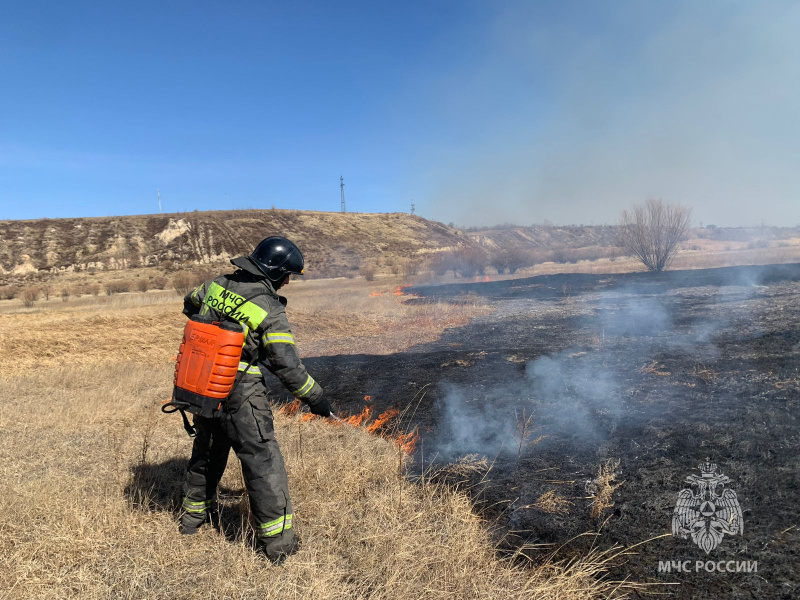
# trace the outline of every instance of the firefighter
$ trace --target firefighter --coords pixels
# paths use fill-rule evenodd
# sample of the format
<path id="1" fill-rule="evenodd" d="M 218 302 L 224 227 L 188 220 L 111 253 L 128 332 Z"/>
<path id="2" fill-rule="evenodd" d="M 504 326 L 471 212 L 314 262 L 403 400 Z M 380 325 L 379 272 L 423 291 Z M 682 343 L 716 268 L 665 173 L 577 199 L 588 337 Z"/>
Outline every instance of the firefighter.
<path id="1" fill-rule="evenodd" d="M 184 314 L 191 317 L 197 313 L 240 323 L 245 333 L 245 342 L 239 367 L 238 381 L 231 394 L 212 418 L 194 416 L 195 439 L 187 472 L 180 528 L 182 534 L 193 534 L 206 522 L 216 524 L 217 515 L 215 503 L 217 486 L 223 474 L 231 447 L 241 461 L 243 475 L 255 524 L 257 549 L 273 562 L 279 563 L 299 549 L 299 541 L 293 526 L 293 515 L 284 463 L 273 429 L 273 421 L 260 364 L 277 377 L 294 396 L 307 403 L 312 413 L 325 417 L 331 414 L 330 404 L 323 396 L 323 389 L 306 371 L 298 356 L 285 311 L 287 300 L 276 291 L 288 284 L 291 276 L 303 274 L 304 258 L 295 244 L 283 237 L 267 237 L 248 256 L 231 259 L 236 271 L 202 284 L 184 298 Z"/>

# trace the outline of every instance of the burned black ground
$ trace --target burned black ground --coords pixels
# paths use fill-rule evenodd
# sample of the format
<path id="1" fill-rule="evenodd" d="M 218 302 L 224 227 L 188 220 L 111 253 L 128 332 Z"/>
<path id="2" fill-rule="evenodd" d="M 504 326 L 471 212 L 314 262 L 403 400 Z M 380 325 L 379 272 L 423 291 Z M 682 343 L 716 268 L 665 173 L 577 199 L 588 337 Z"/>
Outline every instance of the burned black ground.
<path id="1" fill-rule="evenodd" d="M 492 314 L 446 334 L 441 340 L 390 356 L 345 356 L 312 358 L 305 361 L 342 413 L 359 412 L 369 394 L 377 410 L 411 404 L 405 418 L 407 427 L 418 426 L 423 437 L 417 461 L 445 463 L 468 453 L 482 453 L 495 462 L 484 485 L 471 487 L 477 503 L 505 536 L 505 545 L 562 544 L 581 533 L 600 530 L 599 537 L 582 536 L 566 545 L 564 557 L 591 544 L 630 546 L 670 531 L 675 501 L 684 481 L 708 456 L 729 477 L 744 512 L 744 534 L 726 537 L 708 556 L 690 541 L 667 536 L 641 545 L 611 575 L 641 581 L 681 583 L 657 590 L 675 598 L 795 598 L 799 592 L 798 549 L 800 518 L 800 431 L 798 420 L 800 389 L 800 264 L 651 274 L 546 276 L 503 282 L 413 288 L 414 301 L 460 301 L 466 293 L 485 297 L 495 309 Z M 618 480 L 625 483 L 613 494 L 614 505 L 599 518 L 591 518 L 586 486 L 606 459 L 620 460 Z M 658 573 L 659 560 L 758 561 L 758 573 Z M 550 489 L 572 502 L 567 515 L 553 515 L 528 506 Z M 520 444 L 515 434 L 523 415 L 532 415 L 533 437 L 547 436 L 536 445 Z"/>

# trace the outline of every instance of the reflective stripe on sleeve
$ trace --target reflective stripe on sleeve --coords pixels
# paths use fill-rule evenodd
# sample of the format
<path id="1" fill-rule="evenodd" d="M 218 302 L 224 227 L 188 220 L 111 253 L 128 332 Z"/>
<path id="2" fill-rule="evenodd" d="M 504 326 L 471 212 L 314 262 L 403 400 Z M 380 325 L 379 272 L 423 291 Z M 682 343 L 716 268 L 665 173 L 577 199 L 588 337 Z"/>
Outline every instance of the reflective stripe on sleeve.
<path id="1" fill-rule="evenodd" d="M 280 343 L 295 344 L 294 339 L 291 333 L 267 333 L 264 344 Z"/>
<path id="2" fill-rule="evenodd" d="M 242 372 L 246 372 L 248 374 L 261 375 L 260 369 L 256 366 L 250 366 L 248 369 L 248 362 L 240 362 L 238 367 L 238 371 Z"/>
<path id="3" fill-rule="evenodd" d="M 298 398 L 305 397 L 311 390 L 316 382 L 309 374 L 306 381 L 302 387 L 297 390 L 293 392 L 293 395 Z"/>
<path id="4" fill-rule="evenodd" d="M 201 301 L 199 297 L 199 292 L 204 284 L 201 284 L 195 288 L 191 294 L 190 299 L 192 303 L 193 304 L 197 307 L 199 307 L 201 303 Z"/>

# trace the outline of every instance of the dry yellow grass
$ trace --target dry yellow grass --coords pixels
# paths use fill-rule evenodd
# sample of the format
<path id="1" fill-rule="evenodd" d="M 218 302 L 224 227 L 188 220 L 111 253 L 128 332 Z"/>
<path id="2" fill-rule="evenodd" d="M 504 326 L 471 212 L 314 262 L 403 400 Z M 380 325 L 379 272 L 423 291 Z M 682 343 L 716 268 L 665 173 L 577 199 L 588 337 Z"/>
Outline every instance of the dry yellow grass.
<path id="1" fill-rule="evenodd" d="M 591 498 L 590 513 L 593 518 L 599 518 L 610 508 L 614 507 L 613 498 L 613 494 L 624 482 L 618 482 L 619 469 L 620 461 L 615 459 L 608 459 L 605 463 L 599 466 L 597 476 L 588 482 L 586 488 L 590 498 Z"/>
<path id="2" fill-rule="evenodd" d="M 246 519 L 243 485 L 234 460 L 224 478 L 223 519 L 230 524 L 231 541 L 210 529 L 190 539 L 177 535 L 174 512 L 190 444 L 176 418 L 159 414 L 158 408 L 169 392 L 170 368 L 122 362 L 112 366 L 53 369 L 13 377 L 0 382 L 6 408 L 0 416 L 0 553 L 5 557 L 0 582 L 6 598 L 339 598 L 606 598 L 613 586 L 597 582 L 607 555 L 595 554 L 570 565 L 551 563 L 525 568 L 495 554 L 485 527 L 473 513 L 466 495 L 441 485 L 411 483 L 403 474 L 404 457 L 391 442 L 368 435 L 361 429 L 276 416 L 276 431 L 287 461 L 303 550 L 279 568 L 262 561 L 249 548 L 247 530 L 237 524 Z"/>
<path id="3" fill-rule="evenodd" d="M 286 292 L 290 300 L 288 314 L 294 330 L 306 355 L 352 354 L 357 353 L 386 354 L 403 350 L 415 345 L 436 340 L 446 328 L 463 326 L 476 316 L 490 313 L 484 300 L 476 298 L 458 305 L 439 303 L 409 304 L 409 296 L 395 294 L 399 285 L 405 285 L 400 278 L 380 278 L 376 281 L 348 280 L 292 282 Z"/>
<path id="4" fill-rule="evenodd" d="M 264 561 L 251 551 L 246 498 L 237 462 L 233 457 L 222 483 L 221 508 L 228 536 L 209 530 L 190 538 L 178 536 L 175 522 L 183 474 L 191 445 L 176 417 L 161 414 L 158 407 L 170 395 L 172 366 L 167 357 L 174 352 L 183 323 L 177 299 L 152 300 L 127 294 L 109 306 L 70 305 L 57 309 L 1 315 L 3 354 L 0 387 L 5 409 L 0 415 L 0 585 L 2 599 L 43 598 L 264 598 L 291 599 L 542 598 L 582 599 L 611 597 L 620 591 L 600 578 L 615 553 L 594 552 L 577 561 L 530 564 L 519 558 L 501 558 L 465 494 L 445 486 L 410 481 L 404 474 L 405 457 L 392 442 L 369 435 L 362 429 L 276 415 L 276 431 L 286 459 L 303 550 L 278 568 Z M 355 324 L 370 332 L 372 319 L 393 321 L 390 306 L 404 323 L 414 322 L 414 307 L 397 307 L 395 296 L 363 299 L 363 289 L 328 291 L 343 312 L 361 302 L 370 318 Z M 294 288 L 298 312 L 308 311 L 307 337 L 314 342 L 311 314 L 324 308 L 314 303 L 325 287 L 305 290 Z M 441 307 L 442 315 L 465 320 L 468 312 L 451 314 Z M 336 326 L 328 324 L 320 329 L 335 336 Z M 337 320 L 318 312 L 319 320 Z M 377 338 L 394 343 L 390 335 Z"/>
<path id="5" fill-rule="evenodd" d="M 19 300 L 0 301 L 0 373 L 62 365 L 114 363 L 122 356 L 132 362 L 162 364 L 168 362 L 177 352 L 185 319 L 181 313 L 182 301 L 175 293 L 158 291 L 107 296 L 84 296 L 64 302 L 56 298 L 25 309 Z M 379 283 L 344 280 L 293 281 L 283 292 L 290 298 L 288 315 L 302 352 L 306 356 L 361 353 L 384 354 L 403 350 L 413 345 L 437 339 L 445 328 L 465 325 L 472 317 L 489 312 L 486 305 L 478 301 L 458 305 L 440 304 L 405 305 L 406 297 L 392 294 L 400 280 L 386 279 Z M 377 296 L 369 296 L 373 290 L 387 292 Z"/>
<path id="6" fill-rule="evenodd" d="M 570 500 L 559 495 L 553 490 L 548 490 L 537 499 L 530 507 L 535 508 L 545 513 L 565 515 L 569 513 L 569 508 L 574 504 Z"/>

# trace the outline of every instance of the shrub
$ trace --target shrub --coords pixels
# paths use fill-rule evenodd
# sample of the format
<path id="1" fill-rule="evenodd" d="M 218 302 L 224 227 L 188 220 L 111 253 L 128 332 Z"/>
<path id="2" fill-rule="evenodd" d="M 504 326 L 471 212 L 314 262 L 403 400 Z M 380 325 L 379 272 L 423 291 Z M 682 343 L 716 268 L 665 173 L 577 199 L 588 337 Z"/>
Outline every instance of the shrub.
<path id="1" fill-rule="evenodd" d="M 449 253 L 438 253 L 430 261 L 430 268 L 436 275 L 441 276 L 445 275 L 450 268 L 450 262 Z"/>
<path id="2" fill-rule="evenodd" d="M 157 275 L 151 279 L 151 288 L 156 289 L 162 290 L 166 288 L 169 282 L 166 276 L 161 275 Z"/>
<path id="3" fill-rule="evenodd" d="M 84 289 L 86 294 L 90 294 L 94 296 L 98 296 L 100 292 L 100 285 L 96 283 L 92 283 L 86 285 Z"/>
<path id="4" fill-rule="evenodd" d="M 8 300 L 12 299 L 16 297 L 18 293 L 17 287 L 10 285 L 6 285 L 4 286 L 0 286 L 0 300 Z"/>
<path id="5" fill-rule="evenodd" d="M 489 264 L 496 270 L 498 274 L 503 274 L 508 267 L 506 252 L 498 252 L 491 255 L 489 260 Z"/>
<path id="6" fill-rule="evenodd" d="M 184 272 L 177 273 L 172 279 L 172 285 L 176 292 L 180 296 L 184 296 L 191 292 L 195 288 L 197 287 L 196 278 L 191 272 Z"/>
<path id="7" fill-rule="evenodd" d="M 42 295 L 43 295 L 45 300 L 49 300 L 52 290 L 52 285 L 49 283 L 44 283 L 46 284 L 41 284 L 39 287 Z"/>
<path id="8" fill-rule="evenodd" d="M 70 296 L 70 292 L 69 288 L 66 287 L 61 290 L 60 295 L 61 298 L 63 302 L 67 302 Z"/>
<path id="9" fill-rule="evenodd" d="M 141 292 L 147 292 L 150 286 L 150 281 L 146 278 L 140 278 L 135 281 L 135 286 L 137 290 Z"/>
<path id="10" fill-rule="evenodd" d="M 475 248 L 463 248 L 453 253 L 453 261 L 452 268 L 464 277 L 471 277 L 477 274 L 483 274 L 487 263 L 487 259 L 486 255 L 482 250 Z"/>
<path id="11" fill-rule="evenodd" d="M 534 252 L 526 251 L 518 249 L 504 251 L 504 262 L 510 274 L 514 274 L 519 269 L 532 266 L 537 263 Z"/>
<path id="12" fill-rule="evenodd" d="M 418 261 L 412 260 L 408 260 L 403 262 L 400 269 L 400 273 L 403 277 L 407 277 L 416 276 L 419 272 L 420 265 Z"/>
<path id="13" fill-rule="evenodd" d="M 567 249 L 563 247 L 559 247 L 550 250 L 546 255 L 547 259 L 548 260 L 555 263 L 567 263 Z"/>
<path id="14" fill-rule="evenodd" d="M 131 287 L 131 282 L 124 280 L 115 280 L 113 281 L 107 282 L 104 284 L 105 294 L 110 295 L 117 293 L 121 293 L 130 291 Z"/>
<path id="15" fill-rule="evenodd" d="M 359 271 L 359 274 L 367 281 L 373 281 L 376 273 L 376 269 L 375 265 L 363 265 Z"/>
<path id="16" fill-rule="evenodd" d="M 26 286 L 22 291 L 20 295 L 22 301 L 24 306 L 29 308 L 33 306 L 35 302 L 39 299 L 41 292 L 40 288 L 36 286 Z"/>
<path id="17" fill-rule="evenodd" d="M 180 296 L 184 296 L 189 293 L 202 283 L 211 278 L 209 271 L 206 269 L 199 268 L 192 271 L 181 271 L 172 278 L 172 284 L 176 292 Z"/>

